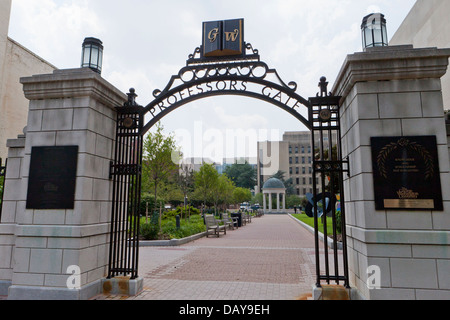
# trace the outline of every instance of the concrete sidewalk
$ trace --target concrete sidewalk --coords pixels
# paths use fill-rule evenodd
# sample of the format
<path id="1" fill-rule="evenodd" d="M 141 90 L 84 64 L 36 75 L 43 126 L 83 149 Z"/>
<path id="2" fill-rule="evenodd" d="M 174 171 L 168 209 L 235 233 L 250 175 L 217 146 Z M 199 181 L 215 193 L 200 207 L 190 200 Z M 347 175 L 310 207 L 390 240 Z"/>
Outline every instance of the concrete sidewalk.
<path id="1" fill-rule="evenodd" d="M 287 215 L 265 215 L 238 229 L 228 230 L 226 235 L 221 234 L 220 238 L 203 238 L 178 247 L 144 247 L 140 249 L 139 275 L 144 278 L 144 291 L 136 297 L 106 296 L 97 296 L 98 300 L 125 299 L 150 300 L 294 300 L 312 292 L 312 287 L 315 282 L 315 259 L 313 235 Z"/>

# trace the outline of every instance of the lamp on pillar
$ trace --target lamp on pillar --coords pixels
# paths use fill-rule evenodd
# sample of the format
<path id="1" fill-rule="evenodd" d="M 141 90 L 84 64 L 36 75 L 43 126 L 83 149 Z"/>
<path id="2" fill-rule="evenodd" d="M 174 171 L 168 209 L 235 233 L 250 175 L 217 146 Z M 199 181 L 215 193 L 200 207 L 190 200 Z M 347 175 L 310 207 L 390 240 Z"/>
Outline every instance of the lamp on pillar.
<path id="1" fill-rule="evenodd" d="M 363 18 L 363 20 L 361 28 L 362 32 L 362 37 L 363 49 L 365 52 L 367 48 L 388 46 L 388 40 L 386 24 L 386 20 L 383 14 L 379 13 L 372 13 Z"/>
<path id="2" fill-rule="evenodd" d="M 103 51 L 103 44 L 101 40 L 95 38 L 89 37 L 84 40 L 82 47 L 82 55 L 81 68 L 89 68 L 98 73 L 101 74 L 102 69 Z"/>

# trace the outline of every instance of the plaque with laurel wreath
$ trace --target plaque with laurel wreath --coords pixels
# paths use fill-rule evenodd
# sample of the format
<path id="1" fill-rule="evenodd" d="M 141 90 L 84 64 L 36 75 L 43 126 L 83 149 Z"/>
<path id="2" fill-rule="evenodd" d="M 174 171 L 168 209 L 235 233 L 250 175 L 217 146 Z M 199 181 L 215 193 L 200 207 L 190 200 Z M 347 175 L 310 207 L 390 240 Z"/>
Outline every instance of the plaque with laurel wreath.
<path id="1" fill-rule="evenodd" d="M 443 211 L 443 205 L 436 136 L 418 136 L 414 137 L 375 137 L 371 139 L 374 185 L 376 208 L 378 210 L 428 210 Z"/>

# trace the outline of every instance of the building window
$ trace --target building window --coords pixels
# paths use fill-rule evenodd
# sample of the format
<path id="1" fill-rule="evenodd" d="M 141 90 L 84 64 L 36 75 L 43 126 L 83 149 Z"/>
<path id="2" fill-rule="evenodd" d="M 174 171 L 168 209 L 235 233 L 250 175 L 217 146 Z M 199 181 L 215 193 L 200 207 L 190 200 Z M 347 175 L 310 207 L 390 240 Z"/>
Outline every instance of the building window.
<path id="1" fill-rule="evenodd" d="M 299 185 L 300 181 L 300 179 L 298 178 L 296 178 L 296 184 Z"/>
<path id="2" fill-rule="evenodd" d="M 293 168 L 291 167 L 290 166 L 289 171 L 290 175 L 294 174 L 293 173 Z"/>
<path id="3" fill-rule="evenodd" d="M 302 164 L 305 164 L 305 157 L 302 157 Z"/>
<path id="4" fill-rule="evenodd" d="M 299 163 L 299 159 L 297 156 L 295 159 L 295 163 L 298 164 Z"/>
<path id="5" fill-rule="evenodd" d="M 304 166 L 302 169 L 302 173 L 305 174 L 306 174 L 306 169 Z"/>
<path id="6" fill-rule="evenodd" d="M 301 152 L 304 153 L 305 153 L 305 148 L 303 145 L 301 148 Z"/>
<path id="7" fill-rule="evenodd" d="M 289 146 L 289 154 L 292 154 L 292 146 Z"/>
<path id="8" fill-rule="evenodd" d="M 311 164 L 312 162 L 312 158 L 310 157 L 308 157 L 308 163 Z"/>
<path id="9" fill-rule="evenodd" d="M 308 146 L 308 153 L 311 153 L 311 146 Z"/>
<path id="10" fill-rule="evenodd" d="M 296 167 L 296 174 L 299 174 L 299 167 Z"/>
<path id="11" fill-rule="evenodd" d="M 303 185 L 306 185 L 306 178 L 304 176 L 303 181 Z"/>
<path id="12" fill-rule="evenodd" d="M 293 163 L 292 158 L 291 156 L 289 159 L 289 163 L 292 164 Z"/>
<path id="13" fill-rule="evenodd" d="M 295 148 L 295 153 L 298 154 L 298 150 L 299 150 L 297 145 Z"/>

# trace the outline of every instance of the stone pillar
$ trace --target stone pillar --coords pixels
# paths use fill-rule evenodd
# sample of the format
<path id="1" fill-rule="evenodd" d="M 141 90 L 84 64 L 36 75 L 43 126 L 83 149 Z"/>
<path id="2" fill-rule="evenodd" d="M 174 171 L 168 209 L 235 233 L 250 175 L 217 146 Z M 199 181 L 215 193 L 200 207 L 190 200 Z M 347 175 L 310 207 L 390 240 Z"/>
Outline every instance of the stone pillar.
<path id="1" fill-rule="evenodd" d="M 343 96 L 341 114 L 344 157 L 349 157 L 351 177 L 345 181 L 345 187 L 350 274 L 351 282 L 363 299 L 450 299 L 450 169 L 440 79 L 447 71 L 450 50 L 433 48 L 415 49 L 410 46 L 399 46 L 373 49 L 363 53 L 356 53 L 347 57 L 332 91 L 336 95 Z M 376 210 L 371 147 L 371 137 L 437 136 L 439 165 L 444 207 L 444 211 Z M 369 289 L 366 279 L 376 280 L 377 273 L 373 275 L 371 265 L 380 269 L 381 290 Z"/>
<path id="2" fill-rule="evenodd" d="M 286 210 L 286 195 L 285 191 L 282 195 L 282 207 L 285 212 Z"/>
<path id="3" fill-rule="evenodd" d="M 90 69 L 57 70 L 52 74 L 35 76 L 21 79 L 26 98 L 30 100 L 29 114 L 26 138 L 10 142 L 9 150 L 12 166 L 8 168 L 8 177 L 5 188 L 6 205 L 4 225 L 0 227 L 0 244 L 5 237 L 2 233 L 9 232 L 8 238 L 14 245 L 10 273 L 11 275 L 8 299 L 87 299 L 102 292 L 101 283 L 107 272 L 110 224 L 112 183 L 109 179 L 109 164 L 112 159 L 115 134 L 116 113 L 113 107 L 120 106 L 127 100 L 126 96 Z M 75 201 L 73 210 L 26 210 L 28 184 L 32 147 L 78 146 L 78 160 L 76 178 Z M 76 266 L 81 274 L 73 289 L 68 286 L 69 277 L 78 275 L 70 266 Z M 0 262 L 8 255 L 0 250 Z"/>

